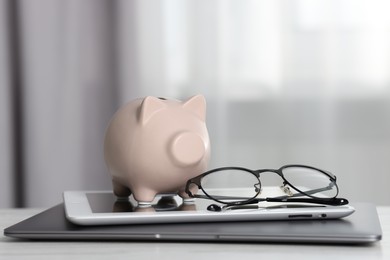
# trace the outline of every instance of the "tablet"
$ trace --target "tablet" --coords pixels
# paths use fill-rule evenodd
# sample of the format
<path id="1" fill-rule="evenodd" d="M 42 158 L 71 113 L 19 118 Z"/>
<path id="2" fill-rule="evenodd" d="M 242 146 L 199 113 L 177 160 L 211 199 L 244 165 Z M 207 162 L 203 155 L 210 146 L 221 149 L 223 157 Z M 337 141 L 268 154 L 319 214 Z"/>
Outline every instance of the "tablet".
<path id="1" fill-rule="evenodd" d="M 351 205 L 335 206 L 330 206 L 303 204 L 273 204 L 269 203 L 234 207 L 217 212 L 208 210 L 208 206 L 214 201 L 203 199 L 197 199 L 191 202 L 184 202 L 179 196 L 172 194 L 157 195 L 155 199 L 149 207 L 138 207 L 136 201 L 133 200 L 131 196 L 127 199 L 119 199 L 110 191 L 67 191 L 63 193 L 66 217 L 70 222 L 80 225 L 109 225 L 132 224 L 169 223 L 198 222 L 248 221 L 275 220 L 329 219 L 343 218 L 353 213 L 355 210 Z"/>

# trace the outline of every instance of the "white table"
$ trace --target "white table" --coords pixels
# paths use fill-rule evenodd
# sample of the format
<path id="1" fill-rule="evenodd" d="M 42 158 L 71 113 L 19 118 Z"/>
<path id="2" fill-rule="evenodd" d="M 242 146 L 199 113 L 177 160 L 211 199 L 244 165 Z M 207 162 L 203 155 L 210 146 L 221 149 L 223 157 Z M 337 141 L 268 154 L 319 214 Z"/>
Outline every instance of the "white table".
<path id="1" fill-rule="evenodd" d="M 181 243 L 159 242 L 57 242 L 27 241 L 0 236 L 0 259 L 35 259 L 39 260 L 48 259 L 91 259 L 95 260 L 102 259 L 125 259 L 129 260 L 174 259 L 187 260 L 191 259 L 202 260 L 208 259 L 219 260 L 265 260 L 282 259 L 291 260 L 314 259 L 318 260 L 355 259 L 390 259 L 390 207 L 377 207 L 383 232 L 382 241 L 365 246 L 331 245 L 275 244 L 217 243 L 193 243 L 185 242 Z M 37 209 L 0 209 L 0 227 L 2 231 L 7 227 L 33 215 L 41 211 Z"/>

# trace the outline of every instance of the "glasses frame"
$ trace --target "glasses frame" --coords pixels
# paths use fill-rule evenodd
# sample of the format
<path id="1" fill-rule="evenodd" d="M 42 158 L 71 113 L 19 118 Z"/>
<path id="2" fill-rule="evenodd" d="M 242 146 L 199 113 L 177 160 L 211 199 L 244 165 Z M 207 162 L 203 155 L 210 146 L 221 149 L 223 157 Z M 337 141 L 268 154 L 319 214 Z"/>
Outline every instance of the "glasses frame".
<path id="1" fill-rule="evenodd" d="M 238 205 L 253 204 L 264 201 L 269 202 L 287 202 L 310 203 L 339 206 L 349 204 L 348 200 L 344 198 L 337 198 L 339 191 L 336 181 L 336 176 L 329 172 L 315 167 L 297 164 L 282 165 L 279 169 L 263 169 L 253 170 L 242 167 L 221 167 L 210 170 L 202 174 L 187 181 L 185 191 L 191 198 L 199 198 L 210 199 L 226 205 Z M 229 202 L 223 201 L 214 196 L 209 195 L 203 188 L 201 185 L 202 178 L 215 172 L 222 171 L 226 171 L 228 170 L 238 170 L 246 172 L 255 176 L 258 180 L 260 187 L 254 196 L 245 200 Z M 283 169 L 297 167 L 315 170 L 329 177 L 330 181 L 328 188 L 336 187 L 336 195 L 331 198 L 322 198 L 310 195 L 322 191 L 327 190 L 327 188 L 316 189 L 304 192 L 297 188 L 286 179 L 283 173 Z M 295 190 L 299 192 L 298 194 L 275 197 L 257 198 L 261 191 L 262 184 L 260 179 L 260 175 L 265 172 L 270 172 L 275 173 L 283 179 L 283 185 L 288 185 Z M 190 189 L 191 184 L 196 185 L 206 195 L 197 194 L 193 194 Z M 306 196 L 309 198 L 295 198 L 300 196 Z M 234 197 L 229 197 L 229 199 L 234 199 Z M 244 198 L 236 198 L 240 200 Z"/>

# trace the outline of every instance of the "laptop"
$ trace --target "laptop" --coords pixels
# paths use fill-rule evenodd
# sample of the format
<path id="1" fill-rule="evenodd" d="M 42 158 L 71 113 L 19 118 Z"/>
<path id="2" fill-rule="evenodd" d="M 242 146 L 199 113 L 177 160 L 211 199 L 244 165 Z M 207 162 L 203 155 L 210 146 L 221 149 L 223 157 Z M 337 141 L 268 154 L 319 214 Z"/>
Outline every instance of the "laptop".
<path id="1" fill-rule="evenodd" d="M 215 242 L 248 242 L 305 243 L 352 244 L 371 243 L 381 240 L 382 232 L 376 209 L 374 205 L 366 203 L 354 203 L 355 213 L 342 219 L 324 220 L 261 221 L 197 223 L 120 225 L 106 226 L 82 226 L 71 223 L 65 218 L 64 204 L 62 203 L 5 229 L 3 235 L 15 238 L 49 240 L 120 240 L 143 241 L 192 241 Z"/>

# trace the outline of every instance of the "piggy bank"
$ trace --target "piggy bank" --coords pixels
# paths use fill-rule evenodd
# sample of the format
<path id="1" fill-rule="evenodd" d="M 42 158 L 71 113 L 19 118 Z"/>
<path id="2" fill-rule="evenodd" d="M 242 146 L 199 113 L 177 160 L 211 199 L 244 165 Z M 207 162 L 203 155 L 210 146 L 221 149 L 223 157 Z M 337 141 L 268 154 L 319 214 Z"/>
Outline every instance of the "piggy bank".
<path id="1" fill-rule="evenodd" d="M 151 203 L 157 193 L 176 193 L 185 199 L 189 199 L 184 191 L 187 180 L 200 174 L 206 170 L 210 155 L 210 143 L 205 121 L 206 117 L 206 102 L 204 96 L 198 95 L 183 102 L 176 100 L 168 100 L 149 96 L 145 98 L 133 100 L 122 107 L 115 113 L 106 131 L 104 146 L 104 154 L 106 163 L 112 178 L 114 194 L 119 197 L 127 197 L 132 194 L 135 200 L 141 205 L 147 205 Z"/>

